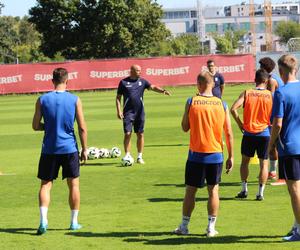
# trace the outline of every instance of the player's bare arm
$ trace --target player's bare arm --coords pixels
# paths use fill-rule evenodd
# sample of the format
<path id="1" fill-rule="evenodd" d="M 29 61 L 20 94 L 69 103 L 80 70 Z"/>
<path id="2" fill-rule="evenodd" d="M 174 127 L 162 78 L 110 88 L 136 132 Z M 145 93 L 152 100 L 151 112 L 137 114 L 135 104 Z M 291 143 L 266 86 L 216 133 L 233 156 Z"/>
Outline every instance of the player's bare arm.
<path id="1" fill-rule="evenodd" d="M 269 78 L 267 85 L 267 89 L 271 91 L 273 93 L 275 92 L 278 87 L 278 84 L 276 80 L 271 78 L 270 80 Z"/>
<path id="2" fill-rule="evenodd" d="M 233 168 L 234 161 L 233 150 L 234 144 L 232 128 L 231 123 L 230 116 L 228 108 L 227 108 L 225 112 L 224 131 L 226 143 L 228 154 L 228 158 L 226 162 L 226 173 L 228 174 Z"/>
<path id="3" fill-rule="evenodd" d="M 40 121 L 42 120 L 41 107 L 40 101 L 39 98 L 36 102 L 35 108 L 35 112 L 33 117 L 32 126 L 33 130 L 38 131 L 43 131 L 44 129 L 44 124 Z"/>
<path id="4" fill-rule="evenodd" d="M 154 85 L 151 85 L 150 88 L 150 90 L 154 91 L 158 93 L 162 93 L 162 94 L 170 96 L 171 95 L 169 91 L 166 90 L 161 88 Z"/>
<path id="5" fill-rule="evenodd" d="M 122 120 L 124 117 L 121 107 L 121 103 L 122 95 L 117 95 L 116 98 L 116 102 L 117 114 L 118 118 Z"/>
<path id="6" fill-rule="evenodd" d="M 182 129 L 184 132 L 188 132 L 190 128 L 189 119 L 189 110 L 190 106 L 187 102 L 185 108 L 185 109 L 182 120 L 181 125 Z"/>
<path id="7" fill-rule="evenodd" d="M 279 136 L 282 126 L 282 118 L 278 118 L 276 116 L 273 120 L 271 134 L 270 142 L 269 143 L 268 152 L 270 152 L 275 148 L 277 139 Z"/>
<path id="8" fill-rule="evenodd" d="M 81 100 L 78 98 L 76 105 L 76 119 L 78 127 L 78 131 L 82 148 L 81 157 L 81 161 L 85 162 L 86 161 L 88 156 L 87 137 L 87 128 L 83 113 L 82 104 Z"/>
<path id="9" fill-rule="evenodd" d="M 238 110 L 240 108 L 241 108 L 244 102 L 245 94 L 245 92 L 243 92 L 239 97 L 233 104 L 230 110 L 231 113 L 239 128 L 243 133 L 243 123 L 239 117 Z"/>

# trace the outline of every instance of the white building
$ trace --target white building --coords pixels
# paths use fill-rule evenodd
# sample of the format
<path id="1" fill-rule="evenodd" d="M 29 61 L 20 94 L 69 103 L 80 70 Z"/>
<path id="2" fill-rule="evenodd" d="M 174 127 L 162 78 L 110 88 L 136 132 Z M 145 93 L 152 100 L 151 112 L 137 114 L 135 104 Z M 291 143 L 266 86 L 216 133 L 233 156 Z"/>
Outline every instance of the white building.
<path id="1" fill-rule="evenodd" d="M 251 27 L 248 7 L 239 12 L 237 5 L 232 9 L 237 12 L 232 12 L 232 14 L 236 13 L 240 13 L 240 15 L 230 16 L 226 16 L 226 8 L 224 13 L 224 7 L 203 7 L 205 32 L 206 36 L 203 40 L 209 40 L 211 45 L 211 52 L 214 53 L 216 52 L 214 43 L 211 34 L 214 33 L 224 34 L 227 30 L 244 30 L 248 32 L 241 46 L 241 52 L 250 52 L 252 37 L 250 33 Z M 175 37 L 184 33 L 191 33 L 197 35 L 198 27 L 197 8 L 182 8 L 178 9 L 165 9 L 162 21 Z M 262 15 L 255 16 L 256 36 L 256 52 L 264 51 L 266 47 L 265 40 L 265 17 Z M 272 28 L 274 30 L 279 21 L 284 21 L 293 20 L 299 23 L 299 15 L 285 14 L 280 15 L 276 14 L 272 16 Z M 277 51 L 283 50 L 279 44 L 277 37 L 273 34 L 273 49 Z M 256 10 L 260 10 L 260 7 L 256 5 Z M 242 6 L 249 6 L 247 5 L 239 5 Z M 293 8 L 293 5 L 289 6 Z"/>

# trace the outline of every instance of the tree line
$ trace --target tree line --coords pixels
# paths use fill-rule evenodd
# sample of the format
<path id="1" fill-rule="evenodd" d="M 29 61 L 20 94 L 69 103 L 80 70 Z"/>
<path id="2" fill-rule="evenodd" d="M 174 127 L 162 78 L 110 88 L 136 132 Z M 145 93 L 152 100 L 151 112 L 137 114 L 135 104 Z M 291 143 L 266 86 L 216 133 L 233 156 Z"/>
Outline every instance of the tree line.
<path id="1" fill-rule="evenodd" d="M 0 63 L 11 63 L 17 61 L 21 63 L 85 59 L 106 58 L 139 57 L 179 55 L 193 55 L 209 53 L 209 48 L 205 43 L 201 43 L 198 36 L 194 34 L 183 34 L 174 38 L 161 21 L 163 13 L 162 7 L 154 0 L 37 0 L 36 5 L 29 10 L 29 16 L 22 17 L 0 16 Z M 223 35 L 215 33 L 211 34 L 215 41 L 219 53 L 234 53 L 246 32 L 245 30 L 233 31 L 229 30 Z M 300 36 L 300 24 L 291 21 L 278 23 L 275 32 L 279 36 L 282 43 L 286 43 L 289 38 Z M 0 14 L 4 5 L 0 2 Z"/>

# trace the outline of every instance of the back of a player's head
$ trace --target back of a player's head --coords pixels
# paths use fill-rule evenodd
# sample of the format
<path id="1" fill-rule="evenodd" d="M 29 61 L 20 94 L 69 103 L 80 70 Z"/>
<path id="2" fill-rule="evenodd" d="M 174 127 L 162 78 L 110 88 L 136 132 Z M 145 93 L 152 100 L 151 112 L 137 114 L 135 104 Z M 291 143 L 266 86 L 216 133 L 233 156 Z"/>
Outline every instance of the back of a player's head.
<path id="1" fill-rule="evenodd" d="M 255 78 L 256 85 L 263 84 L 261 83 L 265 83 L 267 82 L 269 78 L 269 74 L 266 70 L 262 69 L 260 69 L 256 71 Z"/>
<path id="2" fill-rule="evenodd" d="M 263 58 L 262 58 L 259 60 L 260 68 L 265 70 L 269 73 L 271 73 L 274 69 L 276 65 L 274 61 L 269 57 L 265 57 Z"/>
<path id="3" fill-rule="evenodd" d="M 213 85 L 214 84 L 213 77 L 208 71 L 202 71 L 197 77 L 197 84 L 200 85 L 211 85 L 209 84 Z"/>
<path id="4" fill-rule="evenodd" d="M 298 62 L 296 57 L 292 55 L 288 54 L 281 56 L 278 61 L 278 66 L 280 71 L 286 73 L 295 73 L 298 69 Z"/>
<path id="5" fill-rule="evenodd" d="M 208 60 L 207 61 L 207 65 L 211 64 L 215 64 L 214 60 L 210 59 Z"/>
<path id="6" fill-rule="evenodd" d="M 56 68 L 55 70 L 54 68 L 53 75 L 53 80 L 52 78 L 53 83 L 57 85 L 58 84 L 65 83 L 68 79 L 68 71 L 64 68 Z"/>

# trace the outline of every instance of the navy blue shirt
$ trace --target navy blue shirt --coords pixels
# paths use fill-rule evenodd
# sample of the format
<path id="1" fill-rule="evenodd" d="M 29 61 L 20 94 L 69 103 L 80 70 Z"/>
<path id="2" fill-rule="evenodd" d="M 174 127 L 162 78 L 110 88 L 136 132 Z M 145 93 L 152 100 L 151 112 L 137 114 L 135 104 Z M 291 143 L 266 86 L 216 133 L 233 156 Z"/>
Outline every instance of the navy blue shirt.
<path id="1" fill-rule="evenodd" d="M 123 101 L 123 111 L 124 115 L 131 114 L 139 115 L 143 115 L 144 114 L 144 110 L 143 97 L 145 89 L 149 89 L 151 85 L 148 81 L 142 78 L 134 79 L 130 79 L 132 78 L 128 77 L 120 81 L 117 92 L 118 95 L 123 95 L 124 100 Z"/>
<path id="2" fill-rule="evenodd" d="M 221 89 L 221 85 L 224 85 L 224 78 L 220 73 L 216 73 L 214 76 L 214 81 L 215 85 L 212 90 L 213 95 L 220 98 L 222 97 Z"/>

